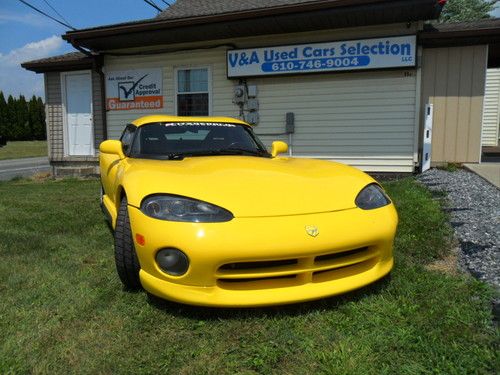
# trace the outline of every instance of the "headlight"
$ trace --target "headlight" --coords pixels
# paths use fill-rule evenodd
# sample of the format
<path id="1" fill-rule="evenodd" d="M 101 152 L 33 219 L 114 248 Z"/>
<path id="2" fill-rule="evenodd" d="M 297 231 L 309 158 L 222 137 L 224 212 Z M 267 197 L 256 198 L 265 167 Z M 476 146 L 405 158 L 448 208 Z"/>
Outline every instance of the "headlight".
<path id="1" fill-rule="evenodd" d="M 156 195 L 145 198 L 142 202 L 141 210 L 144 214 L 157 219 L 182 222 L 224 222 L 232 220 L 233 216 L 231 212 L 215 205 L 202 201 L 184 197 L 172 195 Z"/>
<path id="2" fill-rule="evenodd" d="M 371 184 L 362 189 L 358 195 L 355 200 L 356 206 L 362 209 L 368 210 L 377 208 L 385 206 L 391 203 L 390 199 L 388 197 L 380 186 L 376 184 Z"/>

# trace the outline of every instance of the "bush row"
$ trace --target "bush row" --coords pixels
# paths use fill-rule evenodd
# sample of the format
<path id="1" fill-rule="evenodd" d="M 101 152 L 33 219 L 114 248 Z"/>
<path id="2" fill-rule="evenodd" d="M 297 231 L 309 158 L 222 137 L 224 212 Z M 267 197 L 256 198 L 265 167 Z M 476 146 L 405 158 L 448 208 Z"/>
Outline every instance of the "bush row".
<path id="1" fill-rule="evenodd" d="M 42 99 L 33 95 L 29 101 L 22 95 L 15 99 L 11 94 L 6 100 L 2 91 L 0 91 L 0 135 L 10 141 L 42 140 L 46 139 L 45 111 Z"/>

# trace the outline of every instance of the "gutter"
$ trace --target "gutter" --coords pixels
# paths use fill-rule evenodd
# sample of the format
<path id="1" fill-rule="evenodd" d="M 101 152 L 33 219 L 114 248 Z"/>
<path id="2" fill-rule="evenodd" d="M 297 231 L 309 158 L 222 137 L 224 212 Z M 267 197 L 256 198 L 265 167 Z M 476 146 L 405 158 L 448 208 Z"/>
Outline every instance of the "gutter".
<path id="1" fill-rule="evenodd" d="M 420 37 L 422 40 L 443 39 L 465 38 L 468 37 L 500 37 L 500 27 L 491 27 L 493 28 L 483 29 L 457 30 L 449 30 L 444 31 L 438 30 L 424 30 L 420 32 Z"/>
<path id="2" fill-rule="evenodd" d="M 38 73 L 69 71 L 87 69 L 92 66 L 93 62 L 92 60 L 86 60 L 84 61 L 68 61 L 56 62 L 34 63 L 20 63 L 21 67 L 27 70 Z"/>
<path id="3" fill-rule="evenodd" d="M 472 28 L 466 30 L 456 29 L 445 29 L 441 30 L 438 28 L 428 29 L 418 33 L 419 43 L 425 47 L 437 47 L 461 45 L 476 45 L 483 44 L 500 43 L 500 23 L 496 26 Z"/>
<path id="4" fill-rule="evenodd" d="M 94 57 L 95 66 L 95 70 L 99 76 L 100 85 L 101 105 L 103 133 L 103 140 L 109 139 L 108 138 L 107 115 L 106 104 L 105 81 L 105 75 L 102 69 L 104 64 L 104 55 L 98 55 Z"/>

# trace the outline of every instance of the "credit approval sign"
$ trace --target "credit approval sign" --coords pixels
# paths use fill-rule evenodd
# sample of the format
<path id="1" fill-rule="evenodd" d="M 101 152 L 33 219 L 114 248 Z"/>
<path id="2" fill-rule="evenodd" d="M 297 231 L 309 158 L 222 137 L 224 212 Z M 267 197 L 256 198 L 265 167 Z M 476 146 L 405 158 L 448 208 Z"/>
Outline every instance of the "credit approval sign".
<path id="1" fill-rule="evenodd" d="M 106 73 L 106 109 L 111 111 L 116 110 L 159 109 L 163 108 L 162 72 L 162 68 L 153 68 L 149 69 L 140 69 L 120 71 L 112 71 Z"/>
<path id="2" fill-rule="evenodd" d="M 383 38 L 343 41 L 305 44 L 258 48 L 227 50 L 227 74 L 229 78 L 286 74 L 296 74 L 333 71 L 341 71 L 403 67 L 414 67 L 416 62 L 416 35 L 388 37 Z"/>

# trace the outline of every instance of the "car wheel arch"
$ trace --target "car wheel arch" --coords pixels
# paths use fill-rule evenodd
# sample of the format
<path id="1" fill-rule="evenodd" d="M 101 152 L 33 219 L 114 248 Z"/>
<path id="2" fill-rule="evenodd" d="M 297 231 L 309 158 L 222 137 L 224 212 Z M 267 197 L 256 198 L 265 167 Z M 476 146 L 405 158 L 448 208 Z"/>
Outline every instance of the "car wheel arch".
<path id="1" fill-rule="evenodd" d="M 115 199 L 115 205 L 117 209 L 118 210 L 120 206 L 123 199 L 128 197 L 125 190 L 122 185 L 119 185 L 117 188 Z"/>
<path id="2" fill-rule="evenodd" d="M 123 196 L 119 208 L 114 236 L 115 252 L 115 263 L 118 275 L 126 290 L 138 290 L 142 287 L 141 284 L 139 275 L 140 267 L 135 248 L 130 225 L 130 219 L 127 212 L 128 204 L 125 194 Z"/>

